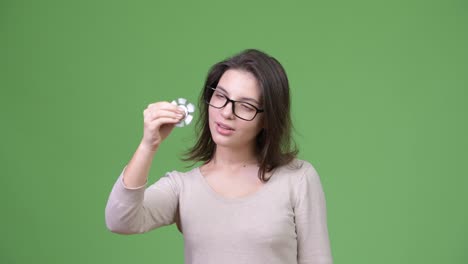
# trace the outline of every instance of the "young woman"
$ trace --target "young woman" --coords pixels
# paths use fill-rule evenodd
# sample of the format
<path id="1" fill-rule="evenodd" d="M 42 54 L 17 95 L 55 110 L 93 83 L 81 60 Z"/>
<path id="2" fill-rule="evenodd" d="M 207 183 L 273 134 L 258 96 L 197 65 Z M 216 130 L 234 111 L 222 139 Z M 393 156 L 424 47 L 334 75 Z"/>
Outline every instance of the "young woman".
<path id="1" fill-rule="evenodd" d="M 174 127 L 183 117 L 184 112 L 173 104 L 166 102 L 151 103 L 144 111 L 144 134 L 140 144 L 131 160 L 123 170 L 112 190 L 106 208 L 106 225 L 113 232 L 124 234 L 144 233 L 159 227 L 176 223 L 184 238 L 185 263 L 216 264 L 237 263 L 289 263 L 332 263 L 327 227 L 325 198 L 318 174 L 310 163 L 296 158 L 297 150 L 291 146 L 291 129 L 289 85 L 285 71 L 277 60 L 258 50 L 247 50 L 214 65 L 208 75 L 200 97 L 200 117 L 197 126 L 200 130 L 197 142 L 187 153 L 186 161 L 201 161 L 202 165 L 187 172 L 171 171 L 147 188 L 147 178 L 155 153 Z"/>

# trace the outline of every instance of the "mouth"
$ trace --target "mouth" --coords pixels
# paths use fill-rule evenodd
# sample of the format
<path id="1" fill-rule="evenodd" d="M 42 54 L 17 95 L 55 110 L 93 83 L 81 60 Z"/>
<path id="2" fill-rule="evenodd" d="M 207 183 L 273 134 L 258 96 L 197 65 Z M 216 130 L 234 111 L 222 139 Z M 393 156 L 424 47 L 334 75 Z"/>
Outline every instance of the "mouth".
<path id="1" fill-rule="evenodd" d="M 227 130 L 231 130 L 233 131 L 235 130 L 231 127 L 219 122 L 215 122 L 217 126 L 218 126 L 223 129 Z"/>

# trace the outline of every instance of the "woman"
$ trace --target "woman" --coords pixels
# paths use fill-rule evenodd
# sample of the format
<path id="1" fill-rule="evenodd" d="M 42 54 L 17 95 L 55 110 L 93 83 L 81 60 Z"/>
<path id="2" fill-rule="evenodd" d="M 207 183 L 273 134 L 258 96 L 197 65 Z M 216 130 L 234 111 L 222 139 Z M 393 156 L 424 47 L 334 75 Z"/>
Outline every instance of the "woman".
<path id="1" fill-rule="evenodd" d="M 175 223 L 184 237 L 185 263 L 289 263 L 332 263 L 327 229 L 325 200 L 318 173 L 311 164 L 296 158 L 297 150 L 291 147 L 290 133 L 291 127 L 289 85 L 285 71 L 277 60 L 258 50 L 245 50 L 239 54 L 216 64 L 210 70 L 200 97 L 200 118 L 197 125 L 201 132 L 195 145 L 188 151 L 186 161 L 201 161 L 202 165 L 187 172 L 171 171 L 145 190 L 147 178 L 155 153 L 177 123 L 184 117 L 183 112 L 176 106 L 167 102 L 151 103 L 144 112 L 144 136 L 134 155 L 114 185 L 106 207 L 106 225 L 113 232 L 125 234 L 143 233 L 159 227 Z"/>

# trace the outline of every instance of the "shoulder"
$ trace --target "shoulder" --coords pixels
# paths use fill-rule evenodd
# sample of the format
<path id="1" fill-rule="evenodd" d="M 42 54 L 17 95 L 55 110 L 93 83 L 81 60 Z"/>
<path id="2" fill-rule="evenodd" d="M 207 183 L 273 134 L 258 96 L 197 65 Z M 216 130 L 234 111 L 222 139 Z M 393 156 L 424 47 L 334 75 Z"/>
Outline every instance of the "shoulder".
<path id="1" fill-rule="evenodd" d="M 313 188 L 321 186 L 320 177 L 318 173 L 313 164 L 308 161 L 299 159 L 295 159 L 288 164 L 283 166 L 278 169 L 278 177 L 282 182 L 287 181 L 288 184 L 293 192 L 297 193 L 303 188 Z"/>
<path id="2" fill-rule="evenodd" d="M 308 201 L 321 201 L 321 197 L 323 196 L 323 190 L 319 174 L 313 165 L 309 162 L 304 160 L 297 159 L 283 169 L 286 173 L 289 179 L 291 188 L 290 195 L 291 202 L 294 208 Z"/>
<path id="3" fill-rule="evenodd" d="M 167 172 L 148 188 L 149 189 L 161 188 L 165 186 L 172 188 L 176 192 L 180 192 L 185 186 L 190 185 L 190 181 L 194 181 L 196 178 L 198 172 L 198 168 L 194 168 L 187 171 L 172 170 Z"/>
<path id="4" fill-rule="evenodd" d="M 287 191 L 290 203 L 292 207 L 297 206 L 298 201 L 300 201 L 304 194 L 309 193 L 315 192 L 315 189 L 320 186 L 320 181 L 318 177 L 318 174 L 311 162 L 304 160 L 298 159 L 296 158 L 289 163 L 285 165 L 279 167 L 275 170 L 274 175 L 272 179 L 275 184 L 279 190 Z"/>
<path id="5" fill-rule="evenodd" d="M 167 174 L 163 175 L 176 183 L 176 184 L 181 185 L 182 185 L 187 182 L 192 181 L 196 179 L 199 173 L 199 167 L 195 167 L 186 171 L 173 170 L 165 173 Z"/>
<path id="6" fill-rule="evenodd" d="M 174 170 L 167 172 L 166 175 L 173 175 L 175 177 L 193 177 L 196 173 L 199 168 L 197 167 L 190 169 L 186 171 Z"/>
<path id="7" fill-rule="evenodd" d="M 289 163 L 280 167 L 276 169 L 274 174 L 281 175 L 280 177 L 285 177 L 294 182 L 302 181 L 305 176 L 308 175 L 312 175 L 317 174 L 317 172 L 314 166 L 309 162 L 305 160 L 298 159 L 296 158 Z"/>

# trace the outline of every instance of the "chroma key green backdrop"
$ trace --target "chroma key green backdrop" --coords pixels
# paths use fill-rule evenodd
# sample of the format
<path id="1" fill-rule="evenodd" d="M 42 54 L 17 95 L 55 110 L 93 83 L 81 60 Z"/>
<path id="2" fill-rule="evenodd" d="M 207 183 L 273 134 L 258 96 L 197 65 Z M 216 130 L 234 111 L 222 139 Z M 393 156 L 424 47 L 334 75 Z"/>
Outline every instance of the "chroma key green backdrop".
<path id="1" fill-rule="evenodd" d="M 39 1 L 3 0 L 0 4 L 1 170 L 0 263 L 183 263 L 183 238 L 175 226 L 164 227 L 142 235 L 122 236 L 107 231 L 104 220 L 104 208 L 113 183 L 136 149 L 143 132 L 143 111 L 149 103 L 183 97 L 195 102 L 210 65 L 246 48 L 260 49 L 276 57 L 285 67 L 290 79 L 296 140 L 300 148 L 300 158 L 310 161 L 320 174 L 327 199 L 330 238 L 335 263 L 359 264 L 366 263 L 468 263 L 468 175 L 467 171 L 468 125 L 468 3 L 462 0 L 330 1 L 106 1 L 99 0 L 63 1 Z M 192 144 L 196 133 L 192 124 L 185 128 L 176 128 L 157 154 L 149 181 L 154 182 L 170 170 L 187 170 L 179 159 L 181 152 Z"/>

